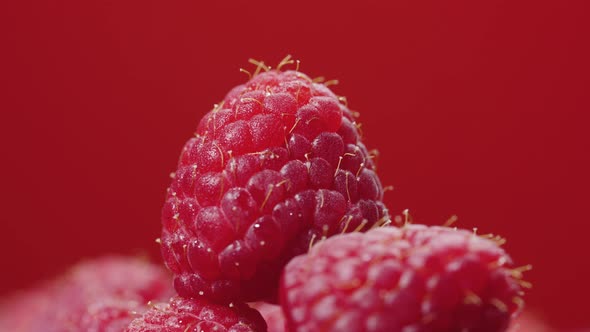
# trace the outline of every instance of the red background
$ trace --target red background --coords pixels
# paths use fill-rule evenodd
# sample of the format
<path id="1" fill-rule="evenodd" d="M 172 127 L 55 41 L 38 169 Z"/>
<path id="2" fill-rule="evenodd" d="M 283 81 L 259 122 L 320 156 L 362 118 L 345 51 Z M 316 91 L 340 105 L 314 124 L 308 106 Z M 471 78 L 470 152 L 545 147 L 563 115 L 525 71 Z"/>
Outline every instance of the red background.
<path id="1" fill-rule="evenodd" d="M 458 226 L 502 234 L 509 239 L 506 246 L 518 264 L 532 263 L 535 269 L 527 275 L 535 286 L 527 297 L 529 305 L 557 327 L 590 326 L 587 304 L 590 294 L 588 253 L 590 164 L 588 130 L 589 118 L 588 9 L 583 1 L 362 1 L 355 4 L 331 3 L 225 1 L 219 5 L 197 1 L 5 1 L 0 5 L 1 53 L 1 181 L 0 220 L 2 224 L 0 294 L 29 285 L 34 281 L 52 276 L 79 259 L 109 252 L 148 252 L 156 257 L 160 207 L 181 146 L 192 134 L 200 117 L 246 76 L 238 71 L 252 57 L 275 64 L 289 52 L 302 61 L 301 70 L 315 76 L 340 79 L 334 91 L 347 97 L 351 108 L 360 111 L 368 146 L 380 149 L 379 171 L 385 184 L 395 185 L 395 190 L 386 194 L 386 202 L 395 215 L 408 207 L 417 223 L 440 224 L 453 214 L 459 215 Z"/>

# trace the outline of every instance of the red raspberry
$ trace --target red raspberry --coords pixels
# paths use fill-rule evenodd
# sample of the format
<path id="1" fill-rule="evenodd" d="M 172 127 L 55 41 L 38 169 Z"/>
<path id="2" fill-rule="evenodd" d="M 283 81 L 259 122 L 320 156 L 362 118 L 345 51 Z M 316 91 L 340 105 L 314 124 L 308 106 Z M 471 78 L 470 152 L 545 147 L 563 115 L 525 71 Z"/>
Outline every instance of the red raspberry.
<path id="1" fill-rule="evenodd" d="M 281 281 L 280 299 L 290 331 L 302 332 L 307 331 L 432 331 L 476 331 L 481 332 L 506 331 L 510 317 L 519 308 L 521 289 L 518 278 L 520 271 L 508 269 L 511 261 L 505 252 L 493 241 L 476 236 L 470 232 L 441 227 L 431 227 L 412 225 L 400 229 L 393 227 L 384 227 L 372 230 L 364 234 L 356 233 L 333 237 L 314 246 L 309 253 L 295 258 L 285 267 Z"/>
<path id="2" fill-rule="evenodd" d="M 104 332 L 121 332 L 134 318 L 133 313 L 147 310 L 146 303 L 151 300 L 161 300 L 169 297 L 172 292 L 169 273 L 156 265 L 133 258 L 117 257 L 104 257 L 99 259 L 78 264 L 62 277 L 7 300 L 0 307 L 0 331 L 39 332 L 87 331 Z"/>
<path id="3" fill-rule="evenodd" d="M 185 299 L 178 297 L 173 297 L 168 304 L 162 303 L 153 305 L 152 309 L 146 312 L 143 316 L 138 318 L 131 322 L 125 332 L 246 332 L 262 332 L 266 331 L 266 325 L 260 313 L 245 304 L 231 305 L 216 305 L 208 302 L 202 298 L 196 299 Z"/>
<path id="4" fill-rule="evenodd" d="M 262 316 L 267 324 L 268 332 L 285 332 L 286 328 L 284 315 L 280 306 L 263 302 L 257 302 L 252 304 L 252 307 L 259 311 Z"/>
<path id="5" fill-rule="evenodd" d="M 248 82 L 233 89 L 218 106 L 201 120 L 194 138 L 189 139 L 182 151 L 175 176 L 169 189 L 162 215 L 163 230 L 161 240 L 163 257 L 167 266 L 175 275 L 175 288 L 182 297 L 203 296 L 215 302 L 254 301 L 276 296 L 280 271 L 289 259 L 306 251 L 313 240 L 347 231 L 367 229 L 388 219 L 388 213 L 381 201 L 383 193 L 380 181 L 375 173 L 372 158 L 362 142 L 352 112 L 323 84 L 315 83 L 308 77 L 297 71 L 282 72 L 273 70 L 257 75 Z"/>

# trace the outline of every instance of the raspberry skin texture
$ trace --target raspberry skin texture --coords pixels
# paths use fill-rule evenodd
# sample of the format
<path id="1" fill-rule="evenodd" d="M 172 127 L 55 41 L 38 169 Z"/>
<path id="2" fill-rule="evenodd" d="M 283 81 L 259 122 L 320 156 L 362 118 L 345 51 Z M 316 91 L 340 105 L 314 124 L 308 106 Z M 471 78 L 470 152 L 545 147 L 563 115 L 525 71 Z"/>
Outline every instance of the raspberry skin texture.
<path id="1" fill-rule="evenodd" d="M 108 256 L 77 264 L 58 279 L 46 282 L 34 288 L 8 298 L 0 305 L 0 331 L 37 332 L 69 332 L 82 331 L 105 332 L 122 332 L 134 318 L 136 313 L 141 313 L 148 309 L 147 304 L 150 300 L 160 301 L 170 297 L 173 292 L 170 275 L 165 269 L 134 257 Z"/>
<path id="2" fill-rule="evenodd" d="M 505 252 L 493 241 L 479 237 L 470 232 L 441 227 L 430 227 L 419 225 L 409 225 L 402 228 L 384 227 L 373 229 L 364 234 L 358 233 L 346 234 L 330 238 L 314 246 L 307 255 L 298 256 L 288 263 L 283 272 L 280 285 L 280 299 L 287 322 L 288 330 L 293 332 L 322 331 L 374 332 L 378 331 L 485 332 L 506 331 L 512 317 L 519 309 L 521 291 L 519 270 L 510 269 L 511 261 Z"/>
<path id="3" fill-rule="evenodd" d="M 132 321 L 124 332 L 263 332 L 267 331 L 265 322 L 260 313 L 245 304 L 229 305 L 219 305 L 211 303 L 202 298 L 186 299 L 179 297 L 172 297 L 168 303 L 161 303 L 153 305 L 151 309 L 146 312 L 140 317 Z"/>
<path id="4" fill-rule="evenodd" d="M 242 301 L 276 300 L 280 271 L 289 259 L 307 251 L 313 240 L 352 230 L 363 231 L 389 220 L 388 212 L 382 202 L 383 189 L 370 154 L 361 139 L 353 114 L 342 101 L 323 84 L 315 83 L 301 72 L 272 70 L 254 76 L 250 81 L 231 90 L 221 103 L 201 119 L 195 136 L 184 145 L 162 212 L 161 250 L 166 265 L 175 275 L 174 286 L 180 296 L 187 297 L 201 296 L 218 303 Z"/>

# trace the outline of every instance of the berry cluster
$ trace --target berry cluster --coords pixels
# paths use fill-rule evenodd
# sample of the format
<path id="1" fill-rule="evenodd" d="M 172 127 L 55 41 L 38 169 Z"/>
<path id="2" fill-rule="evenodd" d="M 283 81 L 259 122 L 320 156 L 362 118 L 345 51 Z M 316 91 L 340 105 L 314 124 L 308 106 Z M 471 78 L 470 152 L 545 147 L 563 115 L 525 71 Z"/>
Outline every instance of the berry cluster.
<path id="1" fill-rule="evenodd" d="M 387 209 L 382 201 L 384 191 L 375 169 L 374 154 L 364 146 L 356 119 L 358 115 L 348 109 L 345 99 L 334 94 L 328 87 L 332 83 L 311 79 L 297 69 L 283 71 L 282 67 L 296 63 L 287 56 L 274 71 L 261 62 L 251 61 L 258 66 L 248 82 L 233 89 L 200 121 L 195 134 L 183 147 L 162 212 L 161 253 L 173 279 L 159 268 L 134 259 L 110 258 L 84 264 L 59 281 L 0 306 L 6 314 L 0 314 L 0 330 L 20 331 L 233 332 L 283 332 L 348 331 L 352 332 L 469 331 L 495 332 L 507 330 L 512 317 L 522 305 L 522 289 L 528 284 L 520 279 L 524 269 L 514 269 L 510 258 L 495 240 L 457 229 L 407 224 L 399 227 L 393 226 Z M 32 309 L 36 319 L 25 319 Z"/>

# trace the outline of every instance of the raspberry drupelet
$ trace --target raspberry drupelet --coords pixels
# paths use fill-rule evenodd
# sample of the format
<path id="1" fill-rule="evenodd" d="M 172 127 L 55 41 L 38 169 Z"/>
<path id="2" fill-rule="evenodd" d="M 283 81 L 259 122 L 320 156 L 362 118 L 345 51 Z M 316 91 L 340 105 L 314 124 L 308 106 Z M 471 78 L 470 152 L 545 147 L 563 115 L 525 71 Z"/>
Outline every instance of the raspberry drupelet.
<path id="1" fill-rule="evenodd" d="M 437 332 L 492 332 L 507 331 L 511 316 L 522 306 L 522 286 L 528 286 L 521 278 L 522 269 L 511 269 L 511 259 L 496 243 L 467 231 L 441 227 L 430 227 L 419 225 L 410 225 L 402 228 L 386 227 L 371 230 L 363 234 L 359 233 L 346 234 L 330 238 L 314 246 L 307 255 L 298 256 L 289 262 L 285 268 L 281 281 L 280 298 L 289 331 L 297 332 L 330 331 L 373 332 L 385 331 L 392 332 L 420 331 Z"/>
<path id="2" fill-rule="evenodd" d="M 194 137 L 184 145 L 162 213 L 161 248 L 165 263 L 175 276 L 174 285 L 180 295 L 186 297 L 203 296 L 215 302 L 253 301 L 276 298 L 280 271 L 289 259 L 306 251 L 314 241 L 344 232 L 368 230 L 389 220 L 388 212 L 382 202 L 383 190 L 371 155 L 361 140 L 353 112 L 348 109 L 343 98 L 336 96 L 325 84 L 317 83 L 298 71 L 269 70 L 253 76 L 247 83 L 231 90 L 220 104 L 201 119 Z"/>

